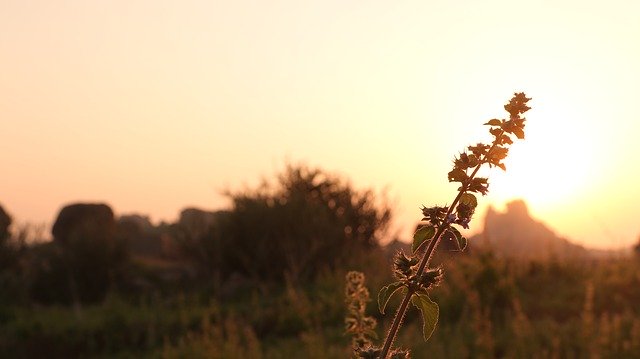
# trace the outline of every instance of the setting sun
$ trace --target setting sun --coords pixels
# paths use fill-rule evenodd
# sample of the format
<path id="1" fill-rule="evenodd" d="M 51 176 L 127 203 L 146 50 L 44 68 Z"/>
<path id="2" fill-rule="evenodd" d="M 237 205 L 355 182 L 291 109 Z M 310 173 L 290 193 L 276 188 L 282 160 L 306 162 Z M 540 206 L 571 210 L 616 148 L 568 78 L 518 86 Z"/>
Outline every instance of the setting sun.
<path id="1" fill-rule="evenodd" d="M 491 188 L 493 198 L 504 201 L 514 198 L 522 198 L 542 213 L 561 203 L 574 202 L 577 196 L 585 195 L 596 186 L 602 173 L 603 164 L 599 157 L 601 153 L 593 144 L 597 142 L 598 134 L 586 132 L 592 130 L 586 126 L 578 127 L 571 118 L 581 117 L 565 108 L 547 106 L 539 101 L 530 113 L 526 129 L 526 142 L 514 144 L 506 163 L 507 172 L 494 174 Z"/>

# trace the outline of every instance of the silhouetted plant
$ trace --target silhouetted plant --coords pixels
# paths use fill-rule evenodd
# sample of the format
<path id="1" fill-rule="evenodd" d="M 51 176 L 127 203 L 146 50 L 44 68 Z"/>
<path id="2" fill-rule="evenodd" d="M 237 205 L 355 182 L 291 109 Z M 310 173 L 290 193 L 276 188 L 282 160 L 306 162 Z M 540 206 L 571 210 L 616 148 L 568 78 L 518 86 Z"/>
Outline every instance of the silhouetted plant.
<path id="1" fill-rule="evenodd" d="M 25 300 L 26 294 L 25 276 L 26 268 L 25 264 L 28 250 L 27 239 L 37 240 L 32 234 L 36 234 L 36 227 L 31 225 L 21 225 L 16 228 L 16 224 L 12 225 L 12 217 L 0 206 L 0 289 L 0 323 L 2 322 L 3 312 L 2 307 L 4 303 L 17 303 Z"/>
<path id="2" fill-rule="evenodd" d="M 359 351 L 372 345 L 371 339 L 376 339 L 377 335 L 375 329 L 377 323 L 375 318 L 365 315 L 366 303 L 370 301 L 369 291 L 364 284 L 365 278 L 364 274 L 360 272 L 352 271 L 347 273 L 346 278 L 345 295 L 348 313 L 345 320 L 345 329 L 347 333 L 352 335 L 352 346 L 355 351 Z"/>
<path id="3" fill-rule="evenodd" d="M 413 236 L 412 253 L 408 255 L 402 252 L 397 253 L 393 265 L 396 281 L 383 287 L 378 294 L 379 311 L 383 314 L 390 299 L 396 293 L 403 293 L 403 298 L 381 348 L 370 347 L 367 352 L 361 351 L 356 353 L 362 358 L 375 357 L 385 359 L 389 357 L 397 357 L 398 354 L 392 347 L 410 302 L 421 311 L 423 322 L 423 337 L 427 341 L 435 329 L 439 315 L 439 306 L 429 298 L 429 290 L 440 283 L 444 273 L 440 267 L 430 268 L 429 264 L 435 250 L 443 239 L 454 241 L 461 252 L 467 247 L 467 240 L 454 225 L 467 229 L 477 206 L 476 194 L 487 195 L 489 183 L 487 178 L 477 176 L 479 169 L 484 165 L 494 166 L 507 170 L 503 162 L 508 153 L 508 146 L 513 143 L 512 135 L 519 139 L 524 139 L 525 118 L 520 116 L 531 108 L 526 105 L 530 99 L 523 93 L 515 93 L 513 97 L 504 107 L 509 114 L 509 119 L 492 119 L 484 124 L 490 126 L 490 132 L 494 139 L 491 144 L 478 143 L 459 154 L 453 161 L 453 168 L 448 174 L 449 181 L 461 183 L 456 196 L 449 206 L 422 207 L 422 224 Z M 408 357 L 408 353 L 402 352 L 403 357 Z"/>
<path id="4" fill-rule="evenodd" d="M 218 258 L 217 267 L 222 269 L 222 278 L 229 278 L 233 273 L 252 278 L 280 281 L 286 277 L 294 282 L 303 279 L 311 279 L 324 270 L 342 267 L 354 259 L 354 254 L 376 248 L 390 218 L 391 212 L 387 206 L 376 201 L 372 191 L 357 191 L 350 184 L 338 177 L 332 176 L 322 171 L 301 166 L 289 166 L 275 184 L 267 184 L 255 190 L 229 194 L 233 203 L 232 209 L 220 216 L 219 221 L 213 225 L 209 233 L 197 240 L 203 244 L 198 247 L 217 252 L 209 254 L 208 258 Z"/>

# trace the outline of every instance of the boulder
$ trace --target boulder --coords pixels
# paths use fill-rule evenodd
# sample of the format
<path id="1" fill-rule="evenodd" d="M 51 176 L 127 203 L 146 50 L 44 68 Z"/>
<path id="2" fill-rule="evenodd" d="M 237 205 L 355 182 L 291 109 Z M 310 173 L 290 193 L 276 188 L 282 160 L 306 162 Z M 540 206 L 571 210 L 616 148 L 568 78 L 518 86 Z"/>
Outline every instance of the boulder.
<path id="1" fill-rule="evenodd" d="M 566 239 L 559 236 L 544 223 L 531 217 L 526 204 L 523 200 L 514 200 L 506 205 L 506 211 L 501 213 L 490 207 L 485 217 L 483 233 L 471 239 L 470 243 L 478 242 L 493 249 L 499 256 L 539 259 L 575 257 L 585 256 L 586 250 L 582 247 L 572 243 Z"/>
<path id="2" fill-rule="evenodd" d="M 82 238 L 87 239 L 103 240 L 112 241 L 115 233 L 115 223 L 114 214 L 111 208 L 105 204 L 93 204 L 79 203 L 65 206 L 60 212 L 52 228 L 52 234 L 55 241 L 63 245 L 68 245 L 72 241 Z"/>

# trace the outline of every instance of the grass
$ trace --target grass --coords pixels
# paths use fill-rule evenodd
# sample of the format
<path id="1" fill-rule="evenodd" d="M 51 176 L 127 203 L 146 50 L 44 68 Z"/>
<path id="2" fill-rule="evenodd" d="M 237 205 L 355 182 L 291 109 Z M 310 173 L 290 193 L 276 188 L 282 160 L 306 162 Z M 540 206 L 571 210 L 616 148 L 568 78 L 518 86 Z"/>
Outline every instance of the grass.
<path id="1" fill-rule="evenodd" d="M 207 301 L 197 292 L 134 299 L 113 293 L 103 304 L 83 307 L 82 318 L 75 317 L 73 308 L 58 306 L 15 306 L 5 309 L 11 313 L 0 326 L 0 351 L 16 358 L 50 357 L 55 358 L 288 358 L 347 358 L 350 352 L 350 338 L 344 334 L 345 307 L 343 302 L 344 272 L 327 273 L 305 287 L 284 284 L 237 294 L 221 302 Z M 476 252 L 470 255 L 455 254 L 451 259 L 444 259 L 444 267 L 449 279 L 433 291 L 433 298 L 441 304 L 441 319 L 431 339 L 424 343 L 418 313 L 409 313 L 404 322 L 406 328 L 397 339 L 398 346 L 411 349 L 413 357 L 459 358 L 466 357 L 589 358 L 640 358 L 640 275 L 640 260 L 632 258 L 597 262 L 535 262 L 502 260 L 491 254 Z M 379 337 L 383 334 L 380 328 L 388 327 L 389 320 L 378 315 L 375 304 L 370 302 L 366 312 L 377 316 Z M 381 271 L 367 278 L 369 290 L 390 279 Z"/>

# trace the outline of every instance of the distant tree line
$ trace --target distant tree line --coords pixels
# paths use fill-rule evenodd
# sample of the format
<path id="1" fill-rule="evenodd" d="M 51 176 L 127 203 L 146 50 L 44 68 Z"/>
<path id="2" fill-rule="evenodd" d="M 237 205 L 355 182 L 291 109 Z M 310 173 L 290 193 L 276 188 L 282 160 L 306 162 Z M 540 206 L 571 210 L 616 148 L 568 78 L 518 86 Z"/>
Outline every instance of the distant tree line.
<path id="1" fill-rule="evenodd" d="M 227 193 L 233 205 L 228 210 L 212 212 L 191 208 L 183 210 L 177 222 L 154 225 L 144 216 L 130 215 L 117 218 L 108 205 L 81 203 L 67 205 L 61 209 L 52 228 L 53 241 L 29 243 L 11 228 L 11 216 L 0 206 L 0 281 L 5 295 L 0 295 L 0 302 L 26 301 L 80 305 L 102 301 L 111 290 L 132 293 L 188 284 L 211 284 L 213 290 L 218 290 L 229 280 L 276 282 L 312 279 L 324 271 L 343 267 L 363 253 L 378 249 L 391 217 L 391 210 L 385 202 L 377 199 L 373 192 L 356 190 L 345 180 L 320 170 L 301 166 L 290 166 L 271 183 L 264 184 L 256 189 Z"/>

